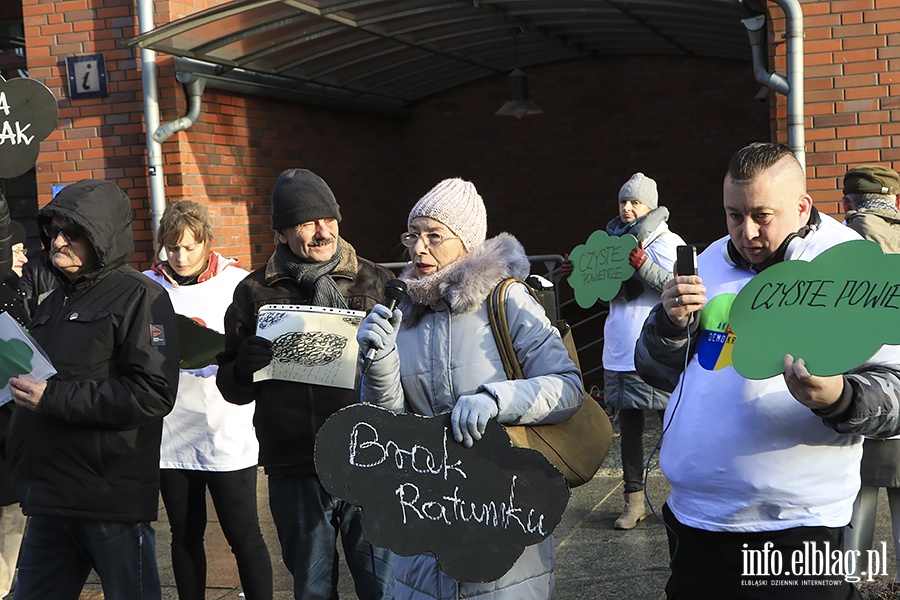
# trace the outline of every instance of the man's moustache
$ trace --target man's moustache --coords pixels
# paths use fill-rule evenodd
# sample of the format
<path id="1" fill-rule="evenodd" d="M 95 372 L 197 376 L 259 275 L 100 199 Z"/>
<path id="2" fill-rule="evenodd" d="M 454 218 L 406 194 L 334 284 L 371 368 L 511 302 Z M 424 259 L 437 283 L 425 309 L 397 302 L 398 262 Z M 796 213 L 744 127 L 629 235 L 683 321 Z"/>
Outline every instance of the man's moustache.
<path id="1" fill-rule="evenodd" d="M 324 239 L 311 241 L 308 245 L 311 247 L 316 247 L 331 244 L 335 242 L 335 238 L 327 238 L 329 239 Z"/>

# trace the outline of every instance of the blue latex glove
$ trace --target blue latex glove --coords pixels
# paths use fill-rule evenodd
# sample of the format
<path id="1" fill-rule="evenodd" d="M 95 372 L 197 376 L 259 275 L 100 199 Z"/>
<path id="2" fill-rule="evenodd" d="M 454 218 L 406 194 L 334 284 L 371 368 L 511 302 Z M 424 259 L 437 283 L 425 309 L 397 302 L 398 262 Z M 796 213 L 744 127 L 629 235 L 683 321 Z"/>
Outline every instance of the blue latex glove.
<path id="1" fill-rule="evenodd" d="M 480 392 L 476 394 L 461 396 L 455 405 L 451 414 L 451 423 L 454 439 L 467 447 L 471 447 L 475 441 L 480 440 L 484 432 L 489 419 L 496 417 L 499 411 L 496 399 L 490 394 L 486 392 Z"/>
<path id="2" fill-rule="evenodd" d="M 397 333 L 402 317 L 402 312 L 396 307 L 392 312 L 385 305 L 377 304 L 361 323 L 357 333 L 357 339 L 359 346 L 359 355 L 362 360 L 371 348 L 375 348 L 376 352 L 374 360 L 377 361 L 390 353 L 395 347 Z"/>

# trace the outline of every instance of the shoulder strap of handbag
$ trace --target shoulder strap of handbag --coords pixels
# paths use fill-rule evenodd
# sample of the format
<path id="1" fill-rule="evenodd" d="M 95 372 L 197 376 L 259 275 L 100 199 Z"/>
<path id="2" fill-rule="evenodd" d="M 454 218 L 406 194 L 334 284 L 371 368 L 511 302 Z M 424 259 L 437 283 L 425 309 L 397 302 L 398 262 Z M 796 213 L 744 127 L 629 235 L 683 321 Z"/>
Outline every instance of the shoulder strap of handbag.
<path id="1" fill-rule="evenodd" d="M 506 306 L 506 301 L 509 286 L 515 283 L 522 283 L 533 297 L 538 300 L 528 284 L 515 278 L 507 278 L 496 285 L 488 299 L 488 314 L 491 327 L 494 337 L 508 379 L 524 379 L 524 374 L 515 352 L 508 321 Z"/>
<path id="2" fill-rule="evenodd" d="M 497 284 L 488 299 L 488 314 L 492 332 L 508 379 L 525 379 L 524 374 L 515 352 L 508 322 L 506 302 L 509 286 L 515 283 L 522 283 L 535 300 L 540 303 L 539 299 L 530 285 L 523 281 L 515 278 L 508 278 Z M 580 370 L 580 363 L 574 340 L 571 334 L 571 328 L 564 319 L 559 319 L 554 325 L 558 331 L 569 356 Z"/>

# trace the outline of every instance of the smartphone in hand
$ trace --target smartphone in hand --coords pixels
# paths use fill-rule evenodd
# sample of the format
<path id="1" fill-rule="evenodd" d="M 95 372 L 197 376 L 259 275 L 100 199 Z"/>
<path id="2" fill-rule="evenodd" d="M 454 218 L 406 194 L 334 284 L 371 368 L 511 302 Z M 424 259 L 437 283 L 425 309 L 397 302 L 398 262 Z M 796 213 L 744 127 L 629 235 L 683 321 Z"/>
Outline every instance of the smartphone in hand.
<path id="1" fill-rule="evenodd" d="M 676 270 L 678 276 L 682 276 L 697 275 L 697 260 L 696 247 L 692 245 L 679 245 L 676 249 Z"/>

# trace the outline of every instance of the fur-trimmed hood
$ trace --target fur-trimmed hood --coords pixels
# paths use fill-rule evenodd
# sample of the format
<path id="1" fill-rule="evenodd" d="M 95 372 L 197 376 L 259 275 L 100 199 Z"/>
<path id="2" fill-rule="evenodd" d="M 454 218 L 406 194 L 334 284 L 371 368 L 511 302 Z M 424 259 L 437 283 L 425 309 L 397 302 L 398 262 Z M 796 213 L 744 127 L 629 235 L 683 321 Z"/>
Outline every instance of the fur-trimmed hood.
<path id="1" fill-rule="evenodd" d="M 523 279 L 530 273 L 530 263 L 522 245 L 513 235 L 504 232 L 488 240 L 444 269 L 443 278 L 439 286 L 441 299 L 446 302 L 453 314 L 463 314 L 473 312 L 483 304 L 498 282 L 511 277 Z M 417 303 L 408 296 L 401 302 L 400 308 L 404 315 L 404 323 L 415 323 L 427 307 Z M 410 281 L 413 268 L 411 265 L 400 275 L 400 279 Z"/>

